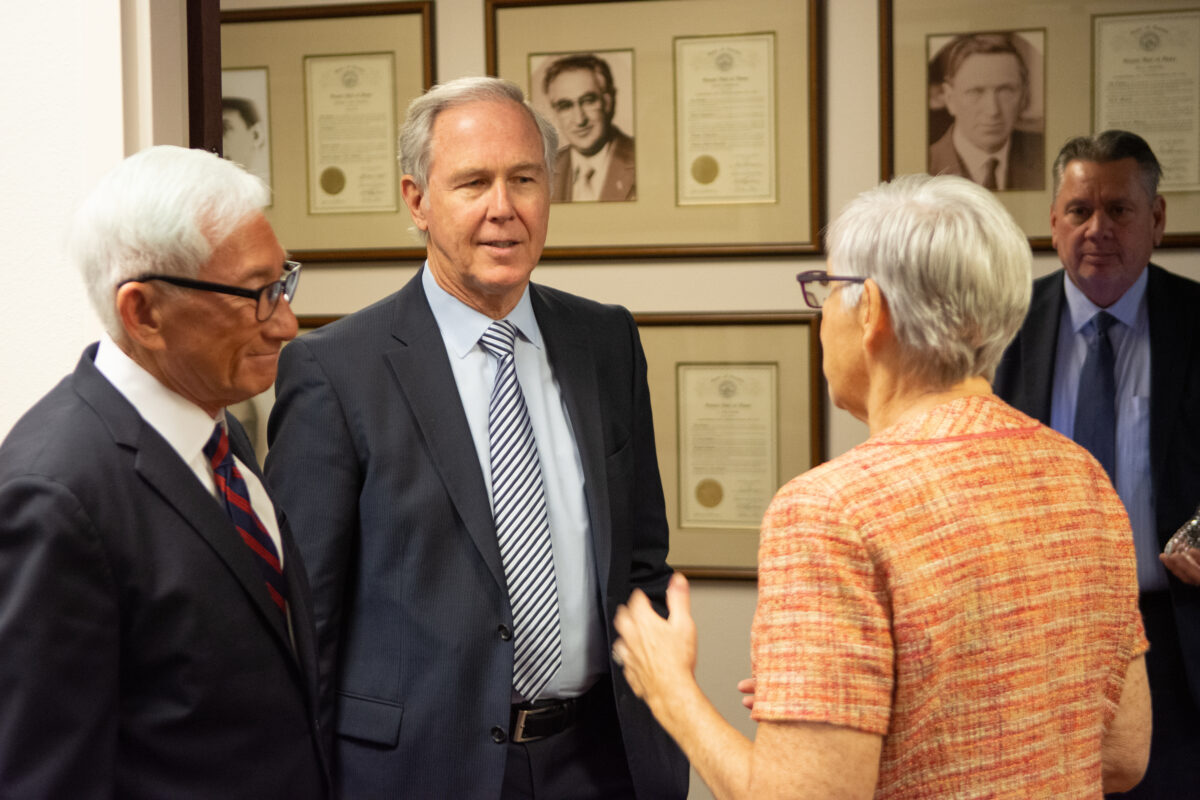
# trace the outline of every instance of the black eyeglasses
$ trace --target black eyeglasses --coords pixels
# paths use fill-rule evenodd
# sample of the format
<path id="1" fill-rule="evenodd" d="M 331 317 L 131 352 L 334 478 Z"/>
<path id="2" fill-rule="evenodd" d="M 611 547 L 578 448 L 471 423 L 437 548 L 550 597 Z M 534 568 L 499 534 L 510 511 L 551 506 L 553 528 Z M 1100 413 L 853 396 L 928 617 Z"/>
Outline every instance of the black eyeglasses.
<path id="1" fill-rule="evenodd" d="M 256 318 L 260 323 L 269 319 L 278 305 L 280 298 L 286 298 L 289 303 L 294 299 L 302 265 L 294 261 L 284 261 L 285 272 L 282 278 L 257 289 L 250 289 L 223 284 L 174 276 L 155 274 L 144 275 L 137 278 L 122 281 L 118 287 L 131 282 L 143 282 L 155 280 L 186 288 L 219 293 L 254 299 L 257 303 Z"/>
<path id="2" fill-rule="evenodd" d="M 801 287 L 806 304 L 812 309 L 821 309 L 835 287 L 834 282 L 864 283 L 867 279 L 863 277 L 833 276 L 822 270 L 811 270 L 799 273 L 796 277 Z"/>

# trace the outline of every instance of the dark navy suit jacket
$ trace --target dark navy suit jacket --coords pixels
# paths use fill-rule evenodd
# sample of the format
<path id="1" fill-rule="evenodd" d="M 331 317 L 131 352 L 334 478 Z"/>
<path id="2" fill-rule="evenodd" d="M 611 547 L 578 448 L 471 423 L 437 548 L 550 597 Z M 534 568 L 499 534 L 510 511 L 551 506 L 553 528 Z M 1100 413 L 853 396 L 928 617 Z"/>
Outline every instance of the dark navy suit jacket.
<path id="1" fill-rule="evenodd" d="M 325 718 L 336 727 L 336 781 L 346 798 L 496 798 L 504 775 L 513 672 L 512 614 L 484 478 L 440 331 L 424 295 L 420 273 L 391 297 L 288 344 L 282 356 L 269 432 L 268 479 L 291 517 L 314 590 Z M 642 347 L 629 312 L 531 284 L 531 301 L 578 445 L 608 644 L 615 638 L 611 624 L 617 606 L 639 587 L 661 605 L 670 573 L 665 561 L 668 541 Z M 687 762 L 618 673 L 603 679 L 615 700 L 630 771 L 640 797 L 666 800 L 686 795 Z"/>
<path id="2" fill-rule="evenodd" d="M 1200 285 L 1150 264 L 1146 291 L 1149 316 L 1151 361 L 1150 458 L 1154 493 L 1156 527 L 1160 550 L 1181 524 L 1193 514 L 1200 503 Z M 1024 324 L 1002 358 L 994 383 L 996 393 L 1015 407 L 1049 425 L 1059 322 L 1065 298 L 1062 270 L 1035 281 L 1031 306 Z M 1169 574 L 1169 584 L 1183 656 L 1193 697 L 1200 706 L 1200 588 L 1191 587 Z"/>

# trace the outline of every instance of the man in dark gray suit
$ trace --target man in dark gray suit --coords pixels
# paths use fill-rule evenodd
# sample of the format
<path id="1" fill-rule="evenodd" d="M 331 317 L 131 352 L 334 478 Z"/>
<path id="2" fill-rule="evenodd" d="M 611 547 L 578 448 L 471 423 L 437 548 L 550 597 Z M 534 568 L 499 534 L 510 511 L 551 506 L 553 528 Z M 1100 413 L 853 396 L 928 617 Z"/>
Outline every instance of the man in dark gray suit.
<path id="1" fill-rule="evenodd" d="M 614 611 L 637 586 L 661 604 L 671 572 L 665 562 L 668 539 L 642 348 L 630 313 L 529 282 L 545 243 L 556 136 L 553 127 L 528 107 L 518 86 L 496 78 L 468 78 L 438 86 L 411 104 L 400 137 L 403 195 L 429 253 L 423 269 L 396 293 L 285 348 L 269 428 L 268 477 L 292 518 L 314 589 L 325 720 L 336 729 L 336 780 L 345 798 L 682 798 L 686 793 L 688 765 L 614 667 L 610 657 Z M 515 496 L 509 466 L 519 460 L 525 472 Z M 519 525 L 505 512 L 521 497 Z M 511 353 L 496 346 L 504 331 Z"/>
<path id="2" fill-rule="evenodd" d="M 943 67 L 942 85 L 947 111 L 954 120 L 947 131 L 929 147 L 928 172 L 933 175 L 948 174 L 960 175 L 993 190 L 1041 190 L 1044 185 L 1044 138 L 1041 133 L 1022 131 L 1015 127 L 1019 116 L 1028 106 L 1030 98 L 1028 69 L 1010 34 L 973 34 L 956 37 L 938 57 Z"/>
<path id="3" fill-rule="evenodd" d="M 609 65 L 604 59 L 592 54 L 578 54 L 559 58 L 548 67 L 543 78 L 543 90 L 553 110 L 566 144 L 557 154 L 551 202 L 610 201 L 636 200 L 635 140 L 613 124 L 616 100 L 616 90 Z"/>
<path id="4" fill-rule="evenodd" d="M 281 347 L 298 329 L 289 305 L 298 277 L 261 211 L 270 197 L 264 184 L 232 163 L 200 150 L 157 146 L 125 160 L 102 181 L 76 216 L 69 247 L 108 335 L 85 351 L 75 370 L 22 417 L 0 448 L 0 780 L 0 796 L 16 798 L 223 798 L 315 800 L 332 796 L 326 748 L 318 729 L 315 638 L 305 574 L 287 528 L 262 485 L 250 441 L 225 407 L 271 388 Z"/>
<path id="5" fill-rule="evenodd" d="M 1200 749 L 1200 550 L 1160 556 L 1175 530 L 1192 515 L 1200 499 L 1200 285 L 1149 263 L 1153 248 L 1162 241 L 1167 203 L 1157 190 L 1162 168 L 1142 137 L 1123 131 L 1106 131 L 1094 137 L 1079 137 L 1066 142 L 1054 163 L 1055 197 L 1051 212 L 1052 240 L 1065 269 L 1035 281 L 1028 317 L 998 366 L 995 393 L 1019 409 L 1089 446 L 1104 464 L 1129 515 L 1134 534 L 1141 610 L 1151 648 L 1146 657 L 1154 717 L 1151 756 L 1145 779 L 1127 797 L 1166 798 L 1193 796 L 1200 781 L 1195 755 Z M 1091 358 L 1107 350 L 1109 384 L 1101 390 L 1084 376 Z M 1103 405 L 1108 409 L 1106 444 L 1094 444 L 1093 426 L 1080 426 Z"/>

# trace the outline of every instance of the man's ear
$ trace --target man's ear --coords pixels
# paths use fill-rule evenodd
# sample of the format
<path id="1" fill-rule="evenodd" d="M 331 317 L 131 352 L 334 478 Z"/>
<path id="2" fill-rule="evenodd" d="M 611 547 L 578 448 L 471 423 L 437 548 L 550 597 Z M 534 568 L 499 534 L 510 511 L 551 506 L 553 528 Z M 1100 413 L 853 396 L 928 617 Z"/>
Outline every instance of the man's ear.
<path id="1" fill-rule="evenodd" d="M 418 186 L 414 178 L 406 173 L 401 180 L 401 188 L 403 197 L 414 223 L 419 230 L 428 232 L 428 223 L 423 205 L 425 194 Z"/>
<path id="2" fill-rule="evenodd" d="M 159 304 L 155 288 L 150 284 L 141 282 L 131 282 L 123 285 L 117 291 L 115 302 L 117 313 L 124 329 L 131 342 L 142 348 L 150 350 L 160 350 L 166 348 L 163 333 L 163 314 Z"/>

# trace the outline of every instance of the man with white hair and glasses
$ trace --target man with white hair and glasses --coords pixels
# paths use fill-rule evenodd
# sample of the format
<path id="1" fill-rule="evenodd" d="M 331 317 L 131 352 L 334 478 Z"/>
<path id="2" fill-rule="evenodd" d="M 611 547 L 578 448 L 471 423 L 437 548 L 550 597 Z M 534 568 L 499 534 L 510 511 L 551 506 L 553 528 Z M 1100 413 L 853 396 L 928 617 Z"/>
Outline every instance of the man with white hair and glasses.
<path id="1" fill-rule="evenodd" d="M 163 146 L 149 149 L 124 160 L 105 177 L 79 210 L 72 226 L 68 255 L 80 270 L 107 333 L 86 349 L 76 368 L 21 418 L 0 447 L 0 794 L 10 797 L 321 800 L 332 796 L 326 744 L 317 724 L 315 637 L 305 574 L 288 528 L 264 489 L 249 438 L 225 408 L 271 388 L 281 347 L 298 332 L 291 306 L 301 267 L 288 259 L 262 212 L 270 197 L 262 181 L 210 152 Z"/>

